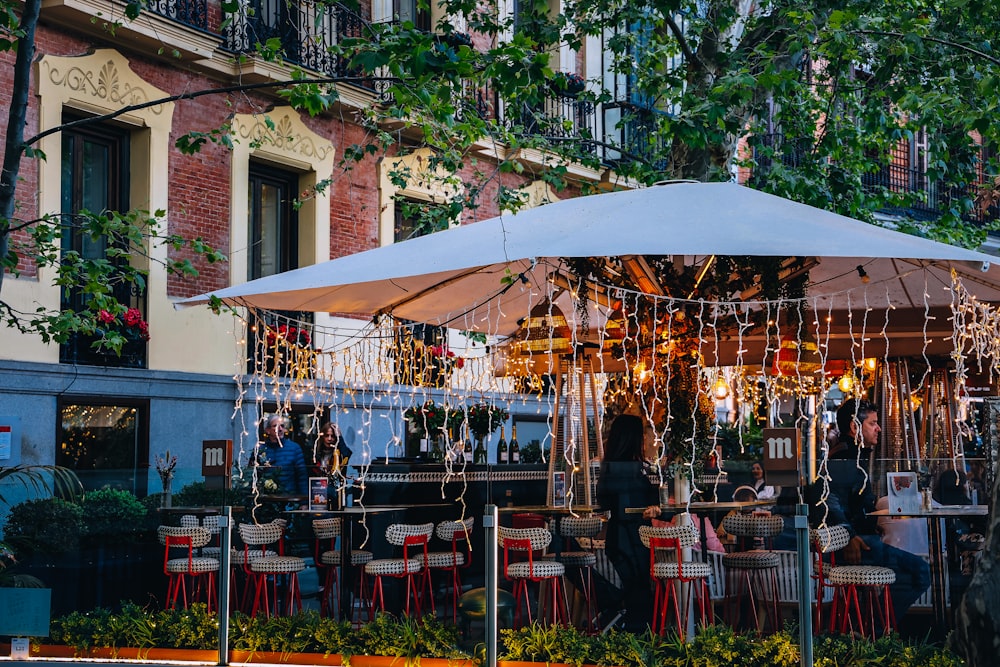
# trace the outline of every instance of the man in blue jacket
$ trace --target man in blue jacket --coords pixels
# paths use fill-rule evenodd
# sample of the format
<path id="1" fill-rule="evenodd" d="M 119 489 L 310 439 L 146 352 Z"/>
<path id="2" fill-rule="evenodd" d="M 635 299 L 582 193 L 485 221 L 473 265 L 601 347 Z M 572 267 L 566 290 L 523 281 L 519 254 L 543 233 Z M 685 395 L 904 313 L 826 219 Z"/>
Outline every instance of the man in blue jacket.
<path id="1" fill-rule="evenodd" d="M 279 486 L 281 493 L 305 496 L 308 494 L 308 471 L 301 447 L 296 443 L 283 437 L 286 430 L 284 417 L 275 413 L 266 420 L 265 440 L 260 447 L 257 462 L 275 467 L 275 479 Z"/>

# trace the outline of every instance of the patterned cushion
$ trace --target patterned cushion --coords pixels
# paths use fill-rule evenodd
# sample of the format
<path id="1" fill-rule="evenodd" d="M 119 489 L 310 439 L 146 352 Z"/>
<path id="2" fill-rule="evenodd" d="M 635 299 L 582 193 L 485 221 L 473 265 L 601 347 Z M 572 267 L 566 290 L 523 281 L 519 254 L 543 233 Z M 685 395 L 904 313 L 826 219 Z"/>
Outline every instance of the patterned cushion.
<path id="1" fill-rule="evenodd" d="M 283 534 L 284 530 L 283 526 L 277 521 L 265 524 L 253 524 L 241 523 L 237 526 L 240 537 L 245 544 L 251 546 L 258 546 L 276 543 L 280 540 Z"/>
<path id="2" fill-rule="evenodd" d="M 198 548 L 203 547 L 209 543 L 211 536 L 208 530 L 199 526 L 187 527 L 161 526 L 157 530 L 160 545 L 165 545 L 169 537 L 171 541 L 171 548 L 186 549 L 187 547 L 186 541 L 190 540 L 192 548 Z"/>
<path id="3" fill-rule="evenodd" d="M 454 554 L 450 552 L 432 552 L 427 554 L 427 566 L 433 568 L 450 568 L 463 566 L 465 562 L 465 557 L 464 553 L 460 552 Z"/>
<path id="4" fill-rule="evenodd" d="M 604 524 L 598 516 L 571 516 L 562 518 L 558 522 L 560 536 L 568 537 L 595 537 L 601 530 Z"/>
<path id="5" fill-rule="evenodd" d="M 302 558 L 290 556 L 273 556 L 269 557 L 252 559 L 249 567 L 252 572 L 270 574 L 299 572 L 305 569 L 305 563 Z"/>
<path id="6" fill-rule="evenodd" d="M 723 520 L 723 527 L 726 532 L 739 537 L 766 538 L 774 537 L 780 534 L 784 527 L 784 522 L 781 516 L 774 515 L 766 516 L 758 516 L 741 514 L 727 515 Z"/>
<path id="7" fill-rule="evenodd" d="M 201 549 L 201 555 L 205 557 L 218 559 L 221 558 L 221 547 L 205 547 Z"/>
<path id="8" fill-rule="evenodd" d="M 410 558 L 408 559 L 398 558 L 392 559 L 376 559 L 369 562 L 365 565 L 365 572 L 370 575 L 401 576 L 410 573 L 421 572 L 423 565 L 422 558 Z"/>
<path id="9" fill-rule="evenodd" d="M 596 555 L 590 552 L 584 551 L 569 551 L 567 552 L 562 552 L 557 555 L 557 560 L 566 566 L 577 567 L 593 567 L 596 563 Z"/>
<path id="10" fill-rule="evenodd" d="M 341 518 L 327 518 L 325 519 L 317 519 L 313 520 L 312 525 L 315 538 L 320 540 L 336 538 L 341 534 Z"/>
<path id="11" fill-rule="evenodd" d="M 655 538 L 668 539 L 678 539 L 680 548 L 690 547 L 694 546 L 699 540 L 699 534 L 697 529 L 693 524 L 687 523 L 683 523 L 677 526 L 671 525 L 659 527 L 645 526 L 640 526 L 638 530 L 643 545 L 649 548 L 651 539 Z"/>
<path id="12" fill-rule="evenodd" d="M 685 561 L 683 564 L 683 574 L 685 578 L 709 578 L 711 575 L 711 565 L 707 563 Z M 654 564 L 653 573 L 654 577 L 660 579 L 673 579 L 679 577 L 679 571 L 678 564 L 674 562 L 659 562 Z"/>
<path id="13" fill-rule="evenodd" d="M 508 543 L 515 540 L 519 541 L 528 540 L 530 544 L 530 550 L 541 550 L 546 548 L 550 543 L 553 535 L 545 528 L 536 527 L 534 528 L 514 528 L 503 526 L 498 526 L 498 536 L 501 546 L 510 550 L 527 551 L 528 549 L 518 546 L 512 546 Z"/>
<path id="14" fill-rule="evenodd" d="M 351 566 L 357 566 L 367 564 L 373 560 L 373 556 L 372 552 L 364 550 L 353 550 L 351 557 Z M 328 550 L 321 554 L 321 565 L 341 566 L 341 554 L 339 550 Z"/>
<path id="15" fill-rule="evenodd" d="M 892 569 L 878 566 L 865 566 L 837 566 L 830 569 L 828 575 L 828 582 L 834 585 L 860 585 L 873 586 L 890 585 L 895 582 L 896 576 Z"/>
<path id="16" fill-rule="evenodd" d="M 829 553 L 838 551 L 844 548 L 850 541 L 850 534 L 845 526 L 839 525 L 838 526 L 826 527 L 810 530 L 810 541 L 821 553 Z"/>
<path id="17" fill-rule="evenodd" d="M 168 560 L 165 567 L 167 572 L 175 574 L 186 573 L 201 573 L 218 571 L 220 565 L 218 560 L 214 558 L 198 557 L 193 557 L 190 562 L 190 571 L 189 568 L 189 560 L 186 558 L 177 558 Z"/>
<path id="18" fill-rule="evenodd" d="M 758 550 L 749 550 L 751 551 L 738 552 L 722 555 L 722 565 L 727 568 L 746 569 L 760 569 L 777 568 L 780 564 L 780 556 L 776 553 Z"/>
<path id="19" fill-rule="evenodd" d="M 564 564 L 548 560 L 543 561 L 535 560 L 532 564 L 533 568 L 529 569 L 529 562 L 525 561 L 507 564 L 507 578 L 549 578 L 563 576 L 565 572 Z"/>
<path id="20" fill-rule="evenodd" d="M 435 535 L 440 539 L 446 542 L 450 542 L 457 536 L 459 540 L 464 539 L 470 534 L 474 526 L 474 517 L 469 517 L 461 521 L 443 521 L 438 524 L 435 530 Z"/>
<path id="21" fill-rule="evenodd" d="M 274 557 L 278 556 L 277 552 L 271 550 L 263 551 L 256 549 L 252 549 L 248 552 L 243 550 L 231 549 L 231 564 L 241 566 L 246 565 L 248 560 L 251 561 L 261 558 Z"/>
<path id="22" fill-rule="evenodd" d="M 404 545 L 406 538 L 412 536 L 422 536 L 428 540 L 432 534 L 434 529 L 434 523 L 427 523 L 423 524 L 391 524 L 386 530 L 386 541 L 390 544 L 398 546 Z"/>

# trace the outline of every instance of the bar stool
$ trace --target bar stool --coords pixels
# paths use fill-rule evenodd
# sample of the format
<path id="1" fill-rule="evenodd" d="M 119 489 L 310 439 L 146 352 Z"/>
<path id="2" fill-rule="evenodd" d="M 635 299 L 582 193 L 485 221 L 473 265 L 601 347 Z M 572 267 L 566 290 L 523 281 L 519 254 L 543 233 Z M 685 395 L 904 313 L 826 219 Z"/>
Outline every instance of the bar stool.
<path id="1" fill-rule="evenodd" d="M 262 610 L 266 617 L 271 615 L 271 599 L 273 595 L 274 611 L 275 615 L 280 615 L 280 604 L 278 594 L 278 579 L 286 578 L 287 606 L 287 614 L 291 615 L 296 610 L 302 610 L 301 596 L 297 574 L 306 568 L 304 559 L 297 557 L 284 555 L 283 542 L 284 525 L 276 521 L 268 524 L 239 524 L 238 528 L 240 536 L 244 544 L 244 556 L 242 560 L 248 580 L 248 585 L 254 589 L 254 601 L 250 614 L 255 617 Z M 269 545 L 277 545 L 277 555 L 270 555 Z M 259 555 L 251 556 L 252 551 L 259 551 Z"/>
<path id="2" fill-rule="evenodd" d="M 769 550 L 774 537 L 782 532 L 784 525 L 782 517 L 773 515 L 759 516 L 741 514 L 728 516 L 723 519 L 723 530 L 737 538 L 737 547 L 745 550 L 723 555 L 721 560 L 726 576 L 726 588 L 723 608 L 726 612 L 727 621 L 733 628 L 739 624 L 744 597 L 749 597 L 749 610 L 753 614 L 754 626 L 759 633 L 762 629 L 761 611 L 771 633 L 780 630 L 780 614 L 778 585 L 779 555 Z M 746 548 L 753 545 L 762 540 L 763 548 Z"/>
<path id="3" fill-rule="evenodd" d="M 389 544 L 402 548 L 402 558 L 375 559 L 366 564 L 364 570 L 367 575 L 374 578 L 369 609 L 374 610 L 377 601 L 379 611 L 385 611 L 383 577 L 391 577 L 405 580 L 406 593 L 405 614 L 411 617 L 411 600 L 415 606 L 415 618 L 421 618 L 421 599 L 425 592 L 430 596 L 431 612 L 435 613 L 433 595 L 430 585 L 429 570 L 423 566 L 427 559 L 427 544 L 434 529 L 434 523 L 423 524 L 391 524 L 386 531 L 386 539 Z"/>
<path id="4" fill-rule="evenodd" d="M 340 518 L 314 519 L 312 523 L 315 539 L 314 561 L 322 576 L 322 583 L 320 599 L 320 612 L 322 616 L 339 616 L 339 578 L 338 571 L 342 563 L 342 554 L 335 541 L 341 537 L 342 522 Z M 364 550 L 351 550 L 351 566 L 360 567 L 374 560 L 372 552 Z M 365 572 L 362 568 L 355 591 L 355 597 L 359 599 L 364 588 Z"/>
<path id="5" fill-rule="evenodd" d="M 176 607 L 178 597 L 181 597 L 184 608 L 188 609 L 187 581 L 191 583 L 192 602 L 203 596 L 210 613 L 213 609 L 215 600 L 215 575 L 220 566 L 218 559 L 194 555 L 194 550 L 207 545 L 211 538 L 209 531 L 201 527 L 190 527 L 158 526 L 158 539 L 164 547 L 164 573 L 168 578 L 168 587 L 165 608 Z M 183 557 L 177 557 L 177 552 L 182 549 L 186 552 Z"/>
<path id="6" fill-rule="evenodd" d="M 561 550 L 556 556 L 557 561 L 562 563 L 567 570 L 576 570 L 581 586 L 580 591 L 584 599 L 586 618 L 585 629 L 592 634 L 597 630 L 595 622 L 597 604 L 592 572 L 598 560 L 593 549 L 593 540 L 603 528 L 603 523 L 599 516 L 590 516 L 574 516 L 564 517 L 559 520 L 558 529 L 560 536 L 566 539 L 587 538 L 579 542 L 580 550 Z"/>
<path id="7" fill-rule="evenodd" d="M 553 624 L 568 625 L 568 617 L 563 580 L 565 565 L 550 559 L 537 559 L 534 554 L 545 549 L 551 543 L 552 535 L 546 528 L 514 528 L 498 526 L 498 537 L 504 553 L 504 570 L 506 578 L 514 583 L 514 600 L 515 604 L 514 621 L 515 628 L 519 626 L 522 601 L 526 609 L 529 625 L 532 621 L 528 591 L 528 582 L 539 583 L 539 609 L 543 608 L 547 598 Z M 524 554 L 528 554 L 525 560 L 515 560 Z M 541 586 L 542 581 L 548 583 L 547 589 Z"/>
<path id="8" fill-rule="evenodd" d="M 468 567 L 471 562 L 471 552 L 470 537 L 474 524 L 474 517 L 469 517 L 461 521 L 442 521 L 435 527 L 435 536 L 451 545 L 451 550 L 446 552 L 431 552 L 427 554 L 425 565 L 431 571 L 444 571 L 450 573 L 450 587 L 452 596 L 453 616 L 453 623 L 457 623 L 457 616 L 458 600 L 462 593 L 460 570 Z"/>
<path id="9" fill-rule="evenodd" d="M 672 606 L 679 636 L 683 640 L 687 630 L 688 613 L 692 600 L 697 603 L 702 626 L 714 622 L 714 616 L 708 583 L 712 567 L 707 563 L 684 560 L 682 549 L 689 549 L 698 542 L 699 536 L 696 528 L 690 524 L 685 525 L 657 527 L 640 526 L 638 530 L 641 542 L 650 549 L 650 574 L 654 587 L 653 632 L 661 635 L 665 634 L 667 612 Z"/>
<path id="10" fill-rule="evenodd" d="M 885 634 L 890 633 L 896 624 L 889 587 L 895 582 L 895 573 L 891 568 L 862 565 L 835 565 L 835 553 L 847 546 L 851 538 L 847 529 L 842 525 L 811 530 L 811 541 L 817 556 L 814 577 L 817 581 L 815 623 L 817 628 L 821 627 L 821 601 L 825 588 L 833 588 L 829 627 L 830 632 L 846 633 L 856 626 L 859 633 L 874 640 L 878 629 L 877 620 Z M 824 573 L 822 557 L 825 553 L 830 555 L 830 563 Z M 870 619 L 871 623 L 867 624 L 865 618 Z"/>

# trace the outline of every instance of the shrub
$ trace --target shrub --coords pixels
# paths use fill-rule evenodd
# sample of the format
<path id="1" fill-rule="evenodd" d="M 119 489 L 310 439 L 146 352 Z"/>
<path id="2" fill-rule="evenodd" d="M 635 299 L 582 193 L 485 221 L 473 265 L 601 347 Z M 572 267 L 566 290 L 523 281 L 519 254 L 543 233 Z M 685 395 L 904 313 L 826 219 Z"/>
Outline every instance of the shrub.
<path id="1" fill-rule="evenodd" d="M 79 546 L 79 540 L 83 530 L 83 511 L 79 505 L 57 498 L 46 498 L 26 501 L 11 507 L 4 529 L 5 539 L 13 546 L 16 553 L 25 558 L 35 554 L 58 554 L 76 551 Z"/>
<path id="2" fill-rule="evenodd" d="M 102 489 L 88 492 L 83 496 L 81 503 L 84 519 L 84 535 L 97 539 L 112 536 L 116 538 L 131 538 L 142 529 L 147 512 L 145 507 L 131 492 L 114 489 Z"/>

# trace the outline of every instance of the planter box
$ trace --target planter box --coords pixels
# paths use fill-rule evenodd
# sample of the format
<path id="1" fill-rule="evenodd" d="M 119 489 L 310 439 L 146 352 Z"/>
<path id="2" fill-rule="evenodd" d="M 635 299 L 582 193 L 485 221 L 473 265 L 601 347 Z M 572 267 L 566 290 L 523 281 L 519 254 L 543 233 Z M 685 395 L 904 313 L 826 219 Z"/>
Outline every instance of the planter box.
<path id="1" fill-rule="evenodd" d="M 41 645 L 36 652 L 33 647 L 30 653 L 30 658 L 59 658 L 68 659 L 79 658 L 105 660 L 115 659 L 153 662 L 172 661 L 183 661 L 215 664 L 218 658 L 218 651 L 212 650 L 154 648 L 143 649 L 133 648 L 95 648 L 78 652 L 73 647 L 64 645 Z M 236 665 L 250 662 L 268 664 L 311 665 L 325 665 L 331 667 L 338 667 L 346 663 L 340 654 L 229 651 L 229 663 Z M 476 667 L 476 663 L 471 660 L 436 658 L 409 659 L 402 657 L 356 655 L 349 659 L 350 667 L 446 667 Z M 0 644 L 0 656 L 10 655 L 10 644 Z M 523 663 L 531 666 L 538 663 Z M 513 666 L 518 663 L 506 663 Z"/>

